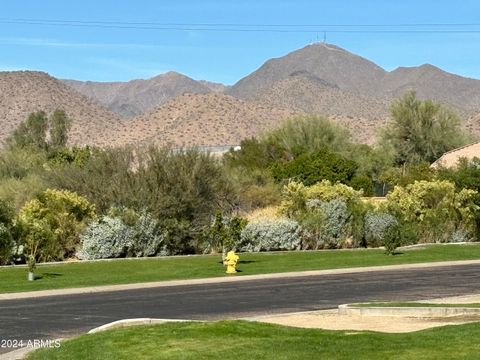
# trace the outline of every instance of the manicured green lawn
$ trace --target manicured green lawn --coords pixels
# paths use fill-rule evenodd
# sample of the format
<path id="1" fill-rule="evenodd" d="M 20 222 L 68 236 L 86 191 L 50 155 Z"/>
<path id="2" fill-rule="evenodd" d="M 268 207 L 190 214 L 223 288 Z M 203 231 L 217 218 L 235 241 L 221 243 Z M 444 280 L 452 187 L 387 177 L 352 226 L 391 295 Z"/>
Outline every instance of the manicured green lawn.
<path id="1" fill-rule="evenodd" d="M 55 265 L 38 265 L 36 272 L 37 280 L 30 282 L 26 280 L 27 272 L 26 267 L 8 267 L 0 268 L 0 293 L 105 285 L 135 283 L 166 280 L 203 278 L 227 276 L 219 255 L 207 255 L 205 256 L 190 256 L 165 258 L 131 259 L 85 263 L 78 262 Z M 239 272 L 236 276 L 296 271 L 402 264 L 456 260 L 480 259 L 480 245 L 439 245 L 426 248 L 405 250 L 401 253 L 393 256 L 388 256 L 380 249 L 337 250 L 300 252 L 256 253 L 240 254 Z"/>
<path id="2" fill-rule="evenodd" d="M 480 303 L 456 304 L 447 304 L 431 303 L 409 302 L 388 302 L 384 303 L 380 302 L 374 302 L 370 303 L 355 304 L 355 306 L 362 307 L 438 307 L 461 308 L 480 308 Z"/>
<path id="3" fill-rule="evenodd" d="M 146 326 L 121 329 L 83 336 L 62 343 L 60 348 L 36 351 L 29 356 L 28 360 L 83 359 L 121 360 L 140 359 L 191 360 L 260 359 L 289 360 L 295 359 L 358 360 L 392 359 L 401 360 L 425 360 L 478 359 L 480 352 L 480 323 L 455 326 L 448 326 L 411 333 L 398 334 L 346 331 L 328 331 L 312 329 L 304 329 L 241 321 L 225 321 L 213 323 L 171 323 L 153 326 Z"/>

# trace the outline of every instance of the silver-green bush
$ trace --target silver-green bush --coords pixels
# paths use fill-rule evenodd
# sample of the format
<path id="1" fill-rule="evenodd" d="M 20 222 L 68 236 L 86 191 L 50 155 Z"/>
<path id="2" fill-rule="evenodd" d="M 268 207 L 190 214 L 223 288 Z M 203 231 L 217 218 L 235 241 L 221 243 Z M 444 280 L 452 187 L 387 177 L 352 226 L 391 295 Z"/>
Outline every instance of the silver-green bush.
<path id="1" fill-rule="evenodd" d="M 307 210 L 302 219 L 302 225 L 308 230 L 309 240 L 309 247 L 314 249 L 325 248 L 336 248 L 341 247 L 343 243 L 350 234 L 350 226 L 351 214 L 345 201 L 341 199 L 335 199 L 327 201 L 323 201 L 318 199 L 307 200 Z"/>
<path id="2" fill-rule="evenodd" d="M 348 229 L 350 214 L 345 201 L 338 199 L 334 199 L 330 201 L 322 202 L 319 207 L 323 215 L 324 223 L 322 232 L 320 238 L 325 247 L 334 248 L 340 247 L 343 241 L 348 235 Z"/>
<path id="3" fill-rule="evenodd" d="M 78 254 L 79 258 L 84 259 L 117 258 L 115 257 L 133 256 L 140 257 L 145 256 L 166 255 L 164 243 L 164 234 L 159 230 L 158 222 L 149 213 L 142 213 L 139 217 L 135 224 L 127 225 L 118 217 L 105 216 L 100 220 L 91 223 L 87 228 L 81 238 L 82 247 Z"/>
<path id="4" fill-rule="evenodd" d="M 397 219 L 392 215 L 387 213 L 379 212 L 368 212 L 365 216 L 364 220 L 364 224 L 365 238 L 368 247 L 378 247 L 384 245 L 384 238 L 387 231 L 392 225 L 397 225 L 398 223 Z"/>
<path id="5" fill-rule="evenodd" d="M 142 213 L 137 222 L 132 228 L 134 235 L 129 253 L 137 257 L 161 255 L 168 255 L 165 246 L 165 236 L 159 227 L 159 222 L 149 214 L 145 212 Z"/>
<path id="6" fill-rule="evenodd" d="M 302 235 L 303 231 L 300 225 L 296 221 L 287 219 L 261 219 L 247 224 L 241 234 L 241 239 L 239 244 L 237 244 L 237 250 L 246 252 L 259 251 L 290 250 L 298 250 L 302 248 Z"/>
<path id="7" fill-rule="evenodd" d="M 134 232 L 131 227 L 124 224 L 120 219 L 106 216 L 101 219 L 93 222 L 89 224 L 85 231 L 81 236 L 81 241 L 82 247 L 78 254 L 78 258 L 89 260 L 94 259 L 113 258 L 125 256 L 128 250 L 132 245 L 132 241 L 134 237 Z"/>

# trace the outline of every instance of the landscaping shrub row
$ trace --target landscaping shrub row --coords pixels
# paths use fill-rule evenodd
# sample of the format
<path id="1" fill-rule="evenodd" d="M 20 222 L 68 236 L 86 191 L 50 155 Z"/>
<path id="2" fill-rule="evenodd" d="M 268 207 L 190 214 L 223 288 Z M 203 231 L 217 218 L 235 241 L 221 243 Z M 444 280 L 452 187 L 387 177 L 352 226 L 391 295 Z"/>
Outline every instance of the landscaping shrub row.
<path id="1" fill-rule="evenodd" d="M 278 128 L 242 142 L 240 151 L 233 149 L 220 158 L 196 150 L 149 147 L 97 148 L 68 146 L 68 132 L 71 120 L 59 109 L 49 117 L 42 111 L 31 114 L 12 135 L 0 153 L 0 264 L 61 260 L 70 258 L 89 259 L 223 252 L 232 249 L 239 251 L 297 250 L 385 246 L 388 253 L 392 253 L 398 245 L 428 242 L 478 241 L 480 225 L 480 159 L 463 160 L 453 169 L 431 169 L 429 163 L 445 152 L 473 140 L 460 130 L 458 116 L 436 102 L 418 100 L 413 92 L 391 103 L 391 121 L 381 133 L 375 146 L 353 143 L 348 131 L 339 124 L 321 116 L 305 116 L 289 119 Z M 386 195 L 385 202 L 374 202 L 364 196 Z"/>

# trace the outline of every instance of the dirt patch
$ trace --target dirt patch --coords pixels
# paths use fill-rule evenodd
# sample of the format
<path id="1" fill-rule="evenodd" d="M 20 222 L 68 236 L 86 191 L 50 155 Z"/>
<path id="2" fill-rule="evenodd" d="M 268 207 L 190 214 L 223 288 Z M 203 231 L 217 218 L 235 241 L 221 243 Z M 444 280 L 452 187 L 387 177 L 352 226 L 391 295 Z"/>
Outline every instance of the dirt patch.
<path id="1" fill-rule="evenodd" d="M 374 331 L 392 333 L 401 333 L 417 331 L 440 326 L 464 324 L 464 323 L 480 321 L 480 318 L 465 317 L 433 318 L 420 318 L 381 316 L 338 315 L 338 310 L 332 310 L 316 311 L 310 312 L 256 317 L 251 320 L 289 326 L 307 328 L 319 328 L 329 330 L 337 330 Z"/>
<path id="2" fill-rule="evenodd" d="M 461 324 L 480 321 L 479 317 L 466 316 L 437 318 L 427 318 L 388 316 L 339 315 L 337 309 L 328 310 L 272 315 L 259 316 L 248 319 L 251 320 L 289 326 L 307 328 L 319 328 L 329 330 L 344 330 L 367 331 L 374 331 L 392 333 L 401 333 L 417 331 L 440 326 Z M 452 304 L 463 303 L 480 303 L 480 294 L 419 301 L 417 302 L 440 303 L 448 303 Z"/>

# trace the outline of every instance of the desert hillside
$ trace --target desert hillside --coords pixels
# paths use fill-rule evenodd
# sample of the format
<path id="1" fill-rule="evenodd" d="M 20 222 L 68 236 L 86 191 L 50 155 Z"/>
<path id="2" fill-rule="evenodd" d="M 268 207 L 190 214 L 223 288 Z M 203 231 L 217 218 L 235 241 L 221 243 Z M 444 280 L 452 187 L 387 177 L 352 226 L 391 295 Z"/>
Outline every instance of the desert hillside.
<path id="1" fill-rule="evenodd" d="M 385 76 L 380 83 L 376 91 L 377 96 L 383 96 L 390 99 L 396 98 L 401 96 L 408 90 L 412 89 L 416 91 L 419 98 L 426 99 L 433 99 L 456 109 L 466 115 L 472 115 L 480 110 L 480 80 L 467 78 L 446 72 L 434 66 L 426 64 L 418 67 L 403 68 L 398 68 Z"/>
<path id="2" fill-rule="evenodd" d="M 62 80 L 68 85 L 101 104 L 111 111 L 125 117 L 131 117 L 143 114 L 164 103 L 176 97 L 185 93 L 198 93 L 221 92 L 225 89 L 224 84 L 213 83 L 206 81 L 197 81 L 176 72 L 168 72 L 149 79 L 140 79 L 127 82 L 93 82 L 89 81 L 85 82 L 73 80 Z"/>
<path id="3" fill-rule="evenodd" d="M 331 116 L 340 116 L 380 120 L 385 119 L 388 115 L 388 110 L 389 102 L 383 99 L 363 96 L 346 90 L 342 90 L 337 87 L 327 84 L 320 79 L 312 75 L 303 73 L 290 76 L 285 79 L 279 80 L 270 87 L 259 92 L 254 98 L 255 100 L 279 107 L 295 109 L 308 113 L 323 114 L 327 114 Z"/>
<path id="4" fill-rule="evenodd" d="M 50 113 L 58 108 L 62 108 L 74 122 L 69 135 L 71 143 L 86 144 L 109 145 L 109 134 L 123 126 L 122 119 L 98 105 L 88 98 L 67 86 L 63 83 L 45 73 L 29 71 L 15 71 L 13 72 L 0 72 L 0 117 L 1 121 L 0 134 L 0 143 L 4 141 L 31 112 L 42 110 Z"/>
<path id="5" fill-rule="evenodd" d="M 175 146 L 203 146 L 232 145 L 239 144 L 242 139 L 256 135 L 264 130 L 275 126 L 285 119 L 295 114 L 295 111 L 276 108 L 264 104 L 242 100 L 222 94 L 212 93 L 208 94 L 186 94 L 178 97 L 157 108 L 150 112 L 125 123 L 125 127 L 113 135 L 113 141 L 126 139 L 130 143 L 145 143 L 168 144 Z"/>
<path id="6" fill-rule="evenodd" d="M 304 72 L 310 74 L 332 86 L 365 94 L 374 94 L 375 89 L 372 87 L 372 83 L 378 83 L 386 73 L 382 68 L 370 61 L 333 45 L 320 43 L 307 46 L 301 49 L 292 52 L 282 57 L 268 60 L 257 70 L 240 80 L 227 91 L 228 94 L 242 98 L 253 98 L 262 90 L 268 88 L 278 81 L 286 78 L 295 73 Z"/>

